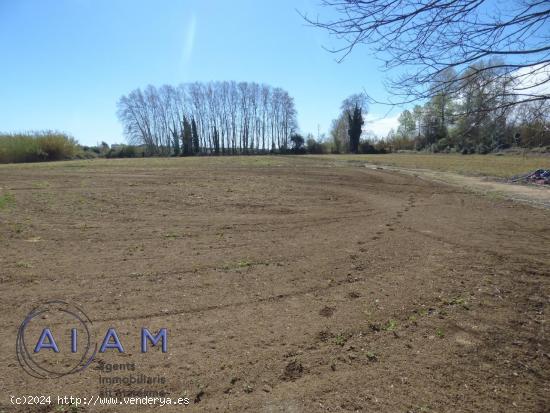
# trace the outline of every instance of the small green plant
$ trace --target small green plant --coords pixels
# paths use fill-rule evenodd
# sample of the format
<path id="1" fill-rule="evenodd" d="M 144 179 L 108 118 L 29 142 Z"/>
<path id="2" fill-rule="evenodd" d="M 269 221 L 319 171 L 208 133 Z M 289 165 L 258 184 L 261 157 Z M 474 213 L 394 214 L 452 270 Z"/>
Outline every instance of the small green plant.
<path id="1" fill-rule="evenodd" d="M 71 405 L 58 405 L 55 410 L 56 412 L 63 413 L 77 413 L 82 410 L 81 409 L 80 407 L 74 404 L 69 404 Z"/>
<path id="2" fill-rule="evenodd" d="M 15 205 L 15 198 L 12 194 L 8 193 L 4 193 L 6 194 L 0 195 L 0 209 L 3 209 Z"/>
<path id="3" fill-rule="evenodd" d="M 33 184 L 33 187 L 38 189 L 42 189 L 50 187 L 50 184 L 46 181 L 38 181 Z"/>
<path id="4" fill-rule="evenodd" d="M 342 334 L 337 334 L 339 335 L 336 335 L 334 340 L 336 345 L 342 346 L 347 342 L 347 338 L 346 336 Z"/>
<path id="5" fill-rule="evenodd" d="M 240 260 L 237 265 L 240 268 L 244 268 L 249 267 L 253 264 L 249 261 L 245 260 Z"/>
<path id="6" fill-rule="evenodd" d="M 29 263 L 24 261 L 20 261 L 16 263 L 16 267 L 21 268 L 32 268 L 32 265 Z"/>
<path id="7" fill-rule="evenodd" d="M 442 329 L 438 328 L 437 330 L 436 328 L 436 336 L 441 339 L 445 337 L 444 331 Z"/>
<path id="8" fill-rule="evenodd" d="M 382 328 L 386 331 L 394 331 L 397 327 L 397 322 L 394 320 L 389 320 L 388 323 Z"/>
<path id="9" fill-rule="evenodd" d="M 368 351 L 367 350 L 366 355 L 369 361 L 377 361 L 378 359 L 377 355 L 373 352 L 372 351 Z"/>
<path id="10" fill-rule="evenodd" d="M 245 260 L 241 260 L 235 263 L 229 263 L 222 265 L 222 269 L 226 271 L 251 267 L 251 266 L 255 264 L 251 261 Z"/>
<path id="11" fill-rule="evenodd" d="M 23 229 L 23 224 L 19 223 L 15 223 L 14 225 L 13 223 L 13 231 L 18 234 L 22 233 L 24 228 Z"/>
<path id="12" fill-rule="evenodd" d="M 467 302 L 464 298 L 460 297 L 459 297 L 453 299 L 448 302 L 448 305 L 457 305 L 462 307 L 466 309 L 469 309 L 469 307 Z"/>

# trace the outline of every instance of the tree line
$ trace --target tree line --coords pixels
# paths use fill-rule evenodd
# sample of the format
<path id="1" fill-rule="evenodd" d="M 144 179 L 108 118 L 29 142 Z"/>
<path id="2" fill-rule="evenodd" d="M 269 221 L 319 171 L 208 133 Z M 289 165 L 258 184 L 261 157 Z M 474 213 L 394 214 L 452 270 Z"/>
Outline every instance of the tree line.
<path id="1" fill-rule="evenodd" d="M 476 0 L 439 1 L 397 0 L 393 1 L 381 0 L 355 1 L 341 0 L 321 0 L 326 9 L 332 9 L 328 17 L 304 18 L 312 25 L 327 31 L 341 41 L 341 46 L 330 51 L 340 55 L 340 61 L 360 47 L 366 47 L 383 62 L 383 71 L 398 70 L 386 78 L 388 98 L 382 102 L 368 95 L 367 102 L 406 107 L 418 104 L 411 110 L 404 110 L 399 119 L 399 128 L 385 139 L 376 141 L 375 148 L 441 151 L 459 151 L 463 153 L 484 153 L 513 146 L 530 147 L 550 146 L 550 46 L 548 34 L 550 11 L 548 0 L 513 0 L 506 2 L 487 2 Z M 332 132 L 335 150 L 340 151 L 339 145 L 349 148 L 345 140 L 346 117 L 341 117 L 334 122 Z"/>
<path id="2" fill-rule="evenodd" d="M 490 61 L 476 63 L 457 81 L 455 71 L 450 68 L 444 73 L 448 80 L 449 88 L 441 90 L 422 105 L 416 105 L 412 110 L 405 110 L 400 114 L 398 130 L 390 133 L 387 140 L 396 149 L 405 149 L 428 150 L 434 152 L 486 153 L 516 146 L 527 148 L 550 146 L 550 99 L 540 99 L 517 103 L 517 96 L 505 91 L 517 88 L 518 80 Z"/>
<path id="3" fill-rule="evenodd" d="M 177 87 L 165 85 L 158 88 L 150 85 L 143 90 L 137 88 L 119 99 L 117 114 L 123 126 L 125 135 L 130 143 L 145 146 L 148 155 L 237 154 L 248 154 L 272 152 L 286 152 L 289 148 L 291 135 L 297 130 L 296 111 L 293 98 L 285 90 L 251 82 L 222 81 L 203 83 L 198 82 L 182 84 Z"/>

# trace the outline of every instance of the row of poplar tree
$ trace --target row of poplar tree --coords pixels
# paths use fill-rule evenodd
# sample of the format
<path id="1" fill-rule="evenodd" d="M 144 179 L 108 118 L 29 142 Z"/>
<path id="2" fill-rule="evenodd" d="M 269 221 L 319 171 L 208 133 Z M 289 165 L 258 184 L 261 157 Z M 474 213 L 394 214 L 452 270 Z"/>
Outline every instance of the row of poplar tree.
<path id="1" fill-rule="evenodd" d="M 143 145 L 150 155 L 176 155 L 262 153 L 273 151 L 286 151 L 291 143 L 290 137 L 297 130 L 296 111 L 293 98 L 283 89 L 261 84 L 246 82 L 222 81 L 224 82 L 193 83 L 183 84 L 177 87 L 166 85 L 161 87 L 147 86 L 144 90 L 136 89 L 119 99 L 117 113 L 129 142 L 136 145 Z"/>

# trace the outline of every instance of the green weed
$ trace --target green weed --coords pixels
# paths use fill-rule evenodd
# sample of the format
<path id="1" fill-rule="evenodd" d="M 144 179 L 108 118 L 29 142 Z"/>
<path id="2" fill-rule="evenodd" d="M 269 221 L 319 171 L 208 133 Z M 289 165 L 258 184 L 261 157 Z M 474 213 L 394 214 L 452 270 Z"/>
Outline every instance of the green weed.
<path id="1" fill-rule="evenodd" d="M 397 327 L 397 322 L 394 320 L 389 320 L 387 324 L 383 327 L 383 330 L 388 331 L 394 331 Z"/>
<path id="2" fill-rule="evenodd" d="M 0 209 L 4 209 L 8 207 L 14 206 L 16 202 L 15 203 L 15 198 L 12 194 L 8 193 L 4 193 L 6 194 L 0 195 Z"/>
<path id="3" fill-rule="evenodd" d="M 16 263 L 16 267 L 21 268 L 32 268 L 32 265 L 29 263 L 24 261 L 20 261 Z"/>
<path id="4" fill-rule="evenodd" d="M 369 361 L 377 361 L 378 359 L 377 355 L 373 352 L 372 351 L 368 351 L 367 350 L 366 355 Z"/>
<path id="5" fill-rule="evenodd" d="M 346 336 L 342 334 L 338 334 L 337 336 L 336 334 L 334 341 L 336 345 L 342 346 L 347 342 L 347 338 Z"/>

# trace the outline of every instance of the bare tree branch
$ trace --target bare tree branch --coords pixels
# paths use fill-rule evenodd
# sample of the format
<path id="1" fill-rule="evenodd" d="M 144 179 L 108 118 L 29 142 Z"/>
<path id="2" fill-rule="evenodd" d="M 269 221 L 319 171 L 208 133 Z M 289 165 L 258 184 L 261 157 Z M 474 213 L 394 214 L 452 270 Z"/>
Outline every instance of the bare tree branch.
<path id="1" fill-rule="evenodd" d="M 343 43 L 342 47 L 328 50 L 337 55 L 340 62 L 361 44 L 367 46 L 384 62 L 384 71 L 404 67 L 409 71 L 396 78 L 389 78 L 387 88 L 394 98 L 384 102 L 370 98 L 371 103 L 397 104 L 401 105 L 432 97 L 448 88 L 455 89 L 465 82 L 488 71 L 495 73 L 496 68 L 499 76 L 526 78 L 525 67 L 540 71 L 541 66 L 550 62 L 550 8 L 547 0 L 518 0 L 507 2 L 476 0 L 325 0 L 320 4 L 337 12 L 337 17 L 330 21 L 301 14 L 309 24 L 327 31 Z M 540 87 L 550 79 L 550 70 L 545 70 L 544 79 L 536 80 Z M 543 100 L 550 98 L 547 90 L 526 99 L 538 98 Z M 525 87 L 521 85 L 517 92 L 516 104 L 526 101 L 520 92 Z M 441 77 L 449 73 L 451 68 L 455 73 L 441 82 Z M 482 60 L 489 61 L 488 65 L 478 65 Z M 509 61 L 502 61 L 504 57 Z"/>

